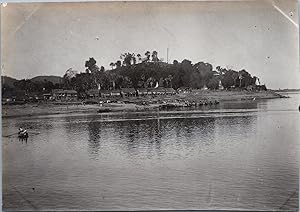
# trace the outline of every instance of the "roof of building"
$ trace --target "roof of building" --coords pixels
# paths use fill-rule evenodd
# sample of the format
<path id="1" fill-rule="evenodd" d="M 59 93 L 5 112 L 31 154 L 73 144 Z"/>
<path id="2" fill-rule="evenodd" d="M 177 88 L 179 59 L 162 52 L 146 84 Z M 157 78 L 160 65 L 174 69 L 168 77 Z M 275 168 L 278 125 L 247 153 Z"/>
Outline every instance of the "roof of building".
<path id="1" fill-rule="evenodd" d="M 70 94 L 77 94 L 77 91 L 73 90 L 64 90 L 65 93 Z"/>
<path id="2" fill-rule="evenodd" d="M 55 93 L 60 92 L 58 91 L 63 91 L 63 89 L 53 89 L 52 92 Z"/>
<path id="3" fill-rule="evenodd" d="M 165 88 L 165 91 L 168 92 L 177 92 L 172 88 Z"/>
<path id="4" fill-rule="evenodd" d="M 100 93 L 103 94 L 111 94 L 111 91 L 109 90 L 100 90 Z"/>
<path id="5" fill-rule="evenodd" d="M 56 90 L 57 89 L 53 90 L 53 93 L 58 94 L 77 94 L 77 91 L 73 90 L 64 90 L 60 89 Z"/>
<path id="6" fill-rule="evenodd" d="M 99 90 L 97 89 L 91 89 L 86 92 L 90 95 L 92 95 L 99 94 Z"/>
<path id="7" fill-rule="evenodd" d="M 134 93 L 137 91 L 133 88 L 122 88 L 122 92 L 127 93 Z"/>
<path id="8" fill-rule="evenodd" d="M 159 87 L 157 88 L 152 89 L 149 91 L 156 92 L 166 92 L 166 89 L 163 87 Z"/>
<path id="9" fill-rule="evenodd" d="M 27 94 L 28 96 L 32 96 L 43 95 L 42 93 L 38 92 L 28 92 Z"/>
<path id="10" fill-rule="evenodd" d="M 146 88 L 141 88 L 137 90 L 140 92 L 148 92 L 148 89 Z"/>
<path id="11" fill-rule="evenodd" d="M 114 93 L 120 93 L 122 91 L 120 90 L 112 90 L 109 92 Z"/>

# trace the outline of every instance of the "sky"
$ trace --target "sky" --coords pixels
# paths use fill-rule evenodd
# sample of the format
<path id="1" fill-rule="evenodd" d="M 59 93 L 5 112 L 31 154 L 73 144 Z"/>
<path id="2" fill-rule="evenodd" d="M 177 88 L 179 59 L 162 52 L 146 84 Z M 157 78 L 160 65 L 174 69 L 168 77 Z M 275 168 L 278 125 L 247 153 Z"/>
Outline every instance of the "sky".
<path id="1" fill-rule="evenodd" d="M 169 61 L 188 59 L 195 63 L 202 61 L 210 63 L 215 67 L 220 66 L 238 70 L 245 69 L 252 74 L 260 78 L 261 82 L 269 88 L 275 89 L 282 88 L 300 88 L 299 53 L 298 35 L 299 35 L 297 4 L 297 0 L 261 0 L 263 1 L 173 2 L 112 2 L 68 3 L 8 3 L 5 7 L 1 6 L 1 74 L 19 79 L 30 78 L 40 75 L 52 75 L 63 76 L 67 69 L 72 68 L 79 72 L 83 72 L 85 61 L 92 57 L 96 59 L 98 65 L 110 69 L 109 63 L 118 61 L 121 53 L 130 52 L 143 54 L 147 51 L 158 50 L 158 56 L 167 62 L 167 47 L 169 51 Z"/>

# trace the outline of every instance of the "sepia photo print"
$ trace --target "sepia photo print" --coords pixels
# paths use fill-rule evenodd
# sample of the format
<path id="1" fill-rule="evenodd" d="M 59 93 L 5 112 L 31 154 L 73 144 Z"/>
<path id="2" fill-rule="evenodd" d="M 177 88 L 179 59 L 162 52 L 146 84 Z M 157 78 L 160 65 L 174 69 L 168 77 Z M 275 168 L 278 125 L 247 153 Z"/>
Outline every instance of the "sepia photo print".
<path id="1" fill-rule="evenodd" d="M 300 93 L 298 4 L 297 0 L 236 1 L 148 2 L 127 1 L 109 2 L 4 3 L 1 6 L 2 164 L 2 210 L 7 211 L 106 211 L 205 210 L 298 211 L 300 114 Z"/>

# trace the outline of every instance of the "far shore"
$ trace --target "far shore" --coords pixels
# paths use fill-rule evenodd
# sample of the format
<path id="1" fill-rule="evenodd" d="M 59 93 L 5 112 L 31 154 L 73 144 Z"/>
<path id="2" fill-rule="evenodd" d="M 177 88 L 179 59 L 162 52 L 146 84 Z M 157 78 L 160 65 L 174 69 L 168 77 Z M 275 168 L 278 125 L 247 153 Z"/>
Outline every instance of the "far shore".
<path id="1" fill-rule="evenodd" d="M 227 102 L 238 102 L 250 100 L 255 101 L 264 99 L 287 98 L 287 97 L 272 91 L 229 91 L 222 90 L 222 91 L 197 90 L 190 93 L 181 93 L 169 96 L 156 96 L 117 98 L 108 103 L 98 104 L 86 104 L 82 101 L 64 102 L 52 102 L 30 103 L 23 105 L 2 105 L 2 118 L 22 117 L 44 115 L 65 114 L 76 113 L 119 112 L 138 111 L 157 110 L 164 104 L 172 104 L 176 107 L 183 107 L 189 104 L 200 105 L 198 104 L 210 103 L 214 104 L 216 102 L 220 103 Z M 94 102 L 101 102 L 98 100 Z"/>

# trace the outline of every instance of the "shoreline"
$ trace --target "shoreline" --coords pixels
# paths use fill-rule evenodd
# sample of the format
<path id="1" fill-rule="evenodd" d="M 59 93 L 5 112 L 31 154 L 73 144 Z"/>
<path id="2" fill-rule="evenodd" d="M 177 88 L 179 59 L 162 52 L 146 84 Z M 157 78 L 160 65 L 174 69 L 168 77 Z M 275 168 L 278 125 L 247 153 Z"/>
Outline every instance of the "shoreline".
<path id="1" fill-rule="evenodd" d="M 73 113 L 104 113 L 144 111 L 149 111 L 157 110 L 164 105 L 168 104 L 173 107 L 189 107 L 191 104 L 196 105 L 213 103 L 234 102 L 261 100 L 266 99 L 289 98 L 280 94 L 270 91 L 251 92 L 247 91 L 207 91 L 197 90 L 190 93 L 182 93 L 170 96 L 157 96 L 153 97 L 149 96 L 141 97 L 132 97 L 115 99 L 117 100 L 111 103 L 95 104 L 85 104 L 81 101 L 71 102 L 53 102 L 29 103 L 22 105 L 2 105 L 2 118 L 30 117 L 34 116 L 45 115 L 68 114 Z"/>

